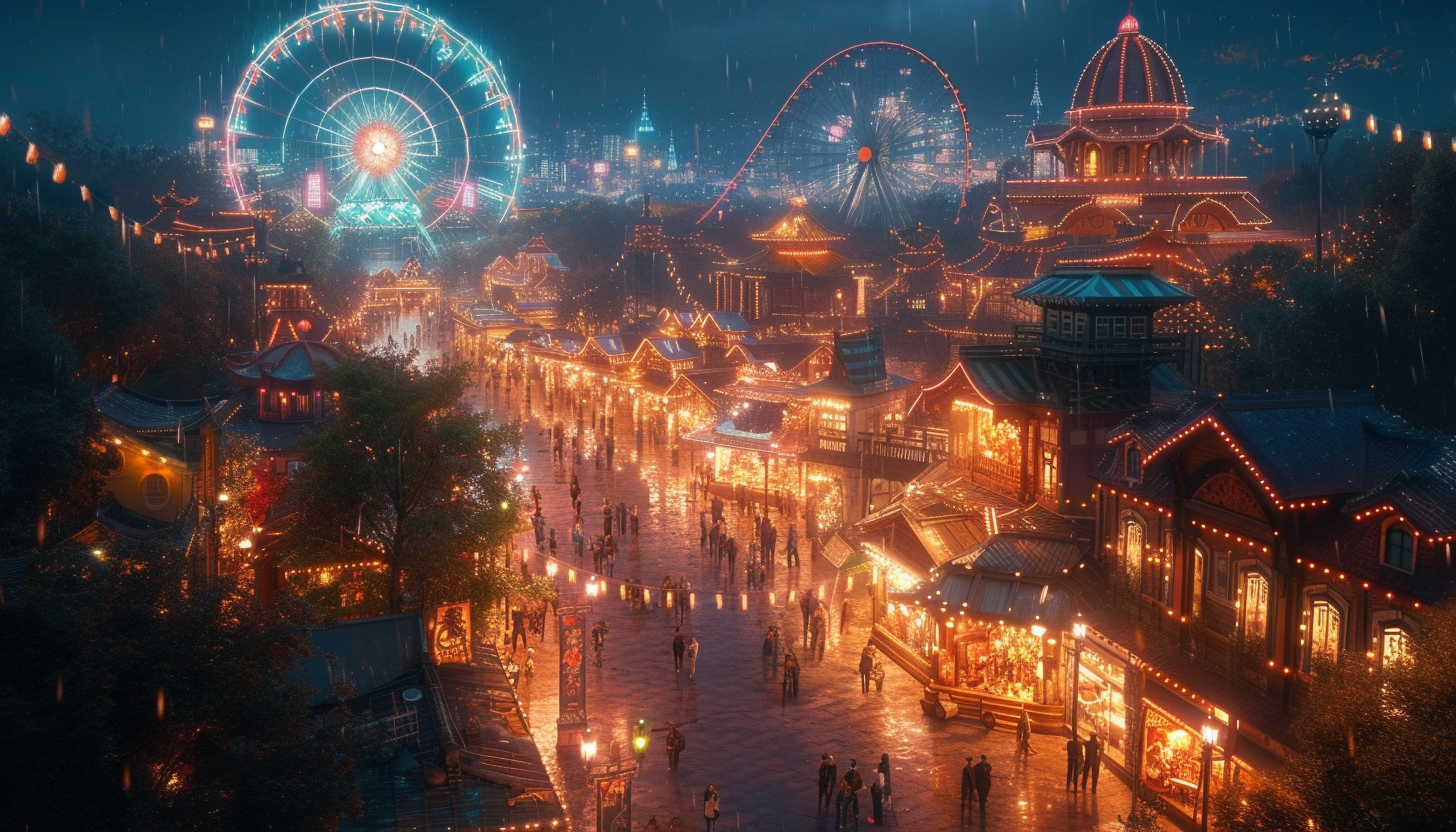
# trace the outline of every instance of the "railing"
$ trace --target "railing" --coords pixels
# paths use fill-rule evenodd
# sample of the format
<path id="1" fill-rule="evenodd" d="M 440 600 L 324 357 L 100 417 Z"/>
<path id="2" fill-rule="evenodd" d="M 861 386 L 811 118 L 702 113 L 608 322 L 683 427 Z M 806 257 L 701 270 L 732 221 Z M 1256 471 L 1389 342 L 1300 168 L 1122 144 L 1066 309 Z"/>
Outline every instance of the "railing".
<path id="1" fill-rule="evenodd" d="M 1089 336 L 1084 339 L 1065 337 L 1045 332 L 1041 324 L 1014 326 L 1011 347 L 999 347 L 999 352 L 1020 352 L 1023 345 L 1038 345 L 1045 350 L 1073 352 L 1090 357 L 1113 357 L 1173 355 L 1188 348 L 1188 338 L 1184 335 L 1155 335 L 1139 338 L 1108 338 L 1100 339 Z M 969 354 L 986 355 L 988 348 L 977 345 L 966 345 L 961 350 L 962 357 Z M 991 346 L 989 350 L 998 350 L 998 346 Z"/>
<path id="2" fill-rule="evenodd" d="M 822 428 L 816 430 L 815 447 L 819 449 L 839 453 L 845 453 L 848 449 L 846 431 Z"/>
<path id="3" fill-rule="evenodd" d="M 1160 176 L 1135 177 L 1129 175 L 1113 177 L 1012 180 L 1006 182 L 1007 196 L 1141 196 L 1149 194 L 1166 195 L 1197 195 L 1213 193 L 1241 193 L 1248 190 L 1248 180 L 1243 177 L 1198 176 L 1194 177 Z"/>
<path id="4" fill-rule="evenodd" d="M 863 455 L 915 463 L 930 464 L 946 459 L 948 451 L 948 433 L 944 430 L 927 429 L 910 431 L 904 434 L 890 434 L 871 432 L 859 432 L 858 437 L 858 452 Z"/>

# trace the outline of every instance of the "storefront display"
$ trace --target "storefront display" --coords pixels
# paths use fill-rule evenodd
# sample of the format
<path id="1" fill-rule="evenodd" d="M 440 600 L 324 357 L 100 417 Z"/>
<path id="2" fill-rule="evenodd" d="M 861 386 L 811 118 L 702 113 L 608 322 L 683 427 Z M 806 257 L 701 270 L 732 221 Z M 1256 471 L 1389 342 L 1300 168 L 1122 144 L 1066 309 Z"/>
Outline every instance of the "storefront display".
<path id="1" fill-rule="evenodd" d="M 935 641 L 934 622 L 922 610 L 909 608 L 903 603 L 889 603 L 886 608 L 886 613 L 880 623 L 898 640 L 924 661 L 930 662 L 935 654 Z"/>
<path id="2" fill-rule="evenodd" d="M 965 622 L 953 631 L 956 661 L 956 684 L 961 687 L 978 690 L 1026 702 L 1041 701 L 1044 675 L 1042 638 L 1025 628 L 984 622 Z"/>
<path id="3" fill-rule="evenodd" d="M 1143 783 L 1164 798 L 1167 804 L 1191 817 L 1201 802 L 1202 769 L 1204 760 L 1204 745 L 1200 730 L 1187 725 L 1145 699 L 1144 710 Z M 1224 751 L 1215 745 L 1210 756 L 1211 794 L 1220 790 L 1225 776 L 1226 763 Z"/>
<path id="4" fill-rule="evenodd" d="M 1127 739 L 1125 702 L 1123 697 L 1126 669 L 1126 664 L 1089 647 L 1084 647 L 1080 655 L 1080 667 L 1076 690 L 1077 702 L 1077 735 L 1084 739 L 1094 733 L 1099 737 L 1106 755 L 1119 765 L 1125 765 Z"/>

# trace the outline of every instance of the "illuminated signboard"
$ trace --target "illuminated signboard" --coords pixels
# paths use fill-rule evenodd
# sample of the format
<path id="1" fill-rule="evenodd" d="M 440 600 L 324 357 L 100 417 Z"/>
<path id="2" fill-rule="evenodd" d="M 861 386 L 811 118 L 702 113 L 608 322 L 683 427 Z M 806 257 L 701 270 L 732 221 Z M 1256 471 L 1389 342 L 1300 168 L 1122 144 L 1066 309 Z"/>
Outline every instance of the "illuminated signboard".
<path id="1" fill-rule="evenodd" d="M 315 172 L 307 173 L 305 188 L 305 207 L 311 210 L 321 210 L 324 206 L 325 190 L 323 172 Z"/>
<path id="2" fill-rule="evenodd" d="M 593 162 L 592 169 L 593 176 L 598 176 L 605 177 L 608 173 L 609 167 L 607 162 L 603 161 Z"/>
<path id="3" fill-rule="evenodd" d="M 475 184 L 473 179 L 467 179 L 462 183 L 460 195 L 459 205 L 463 210 L 474 211 L 477 205 L 477 194 Z"/>

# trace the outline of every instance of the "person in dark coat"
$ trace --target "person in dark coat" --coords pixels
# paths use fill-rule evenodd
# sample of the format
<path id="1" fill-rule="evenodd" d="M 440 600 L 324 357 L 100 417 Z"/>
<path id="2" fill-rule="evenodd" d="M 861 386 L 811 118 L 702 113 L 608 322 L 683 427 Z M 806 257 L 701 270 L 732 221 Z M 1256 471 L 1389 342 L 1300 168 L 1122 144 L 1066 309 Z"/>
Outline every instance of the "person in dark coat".
<path id="1" fill-rule="evenodd" d="M 1082 745 L 1073 732 L 1066 745 L 1067 759 L 1066 790 L 1076 790 L 1083 760 L 1083 752 Z"/>
<path id="2" fill-rule="evenodd" d="M 615 442 L 613 437 L 609 435 L 605 440 L 606 462 L 608 468 L 612 468 L 615 449 Z"/>
<path id="3" fill-rule="evenodd" d="M 1094 731 L 1086 742 L 1084 750 L 1084 760 L 1081 787 L 1085 792 L 1090 777 L 1092 792 L 1096 793 L 1102 752 L 1102 745 Z"/>
<path id="4" fill-rule="evenodd" d="M 859 669 L 862 685 L 862 693 L 869 693 L 870 678 L 874 665 L 874 660 L 872 652 L 872 646 L 867 645 L 862 652 L 861 658 L 859 664 Z"/>
<path id="5" fill-rule="evenodd" d="M 714 523 L 721 523 L 723 519 L 724 504 L 720 497 L 714 496 L 711 503 L 711 516 Z"/>
<path id="6" fill-rule="evenodd" d="M 678 766 L 681 752 L 685 747 L 685 737 L 676 724 L 670 722 L 668 735 L 665 743 L 669 761 L 669 770 L 675 770 Z"/>
<path id="7" fill-rule="evenodd" d="M 798 537 L 796 526 L 791 524 L 788 531 L 786 557 L 786 567 L 798 567 L 800 564 L 798 546 Z"/>
<path id="8" fill-rule="evenodd" d="M 877 773 L 871 782 L 869 789 L 872 804 L 870 822 L 876 825 L 883 825 L 883 810 L 884 806 L 883 797 L 883 776 Z"/>
<path id="9" fill-rule="evenodd" d="M 980 761 L 972 770 L 973 781 L 976 791 L 980 810 L 984 812 L 987 799 L 991 785 L 991 765 L 987 762 L 986 755 L 980 755 Z"/>
<path id="10" fill-rule="evenodd" d="M 821 754 L 821 761 L 818 774 L 818 812 L 821 814 L 829 808 L 838 779 L 837 768 L 832 755 Z"/>
<path id="11" fill-rule="evenodd" d="M 961 789 L 961 815 L 964 816 L 970 807 L 976 792 L 973 775 L 974 761 L 973 756 L 967 756 L 965 765 L 962 770 Z"/>
<path id="12" fill-rule="evenodd" d="M 728 579 L 730 584 L 735 583 L 735 565 L 737 554 L 737 549 L 736 538 L 730 536 L 724 546 L 726 553 L 727 561 Z"/>
<path id="13" fill-rule="evenodd" d="M 884 799 L 887 806 L 891 803 L 892 795 L 892 789 L 890 759 L 888 753 L 882 753 L 877 769 L 878 773 L 883 777 L 883 789 Z"/>
<path id="14" fill-rule="evenodd" d="M 856 827 L 859 810 L 858 793 L 863 786 L 862 776 L 857 771 L 857 762 L 852 759 L 849 768 L 840 780 L 837 811 L 837 825 L 839 829 L 844 829 L 851 818 L 855 819 Z"/>
<path id="15" fill-rule="evenodd" d="M 679 629 L 675 629 L 675 633 L 672 645 L 672 649 L 674 656 L 675 668 L 675 672 L 680 673 L 683 667 L 684 657 L 686 649 L 686 644 L 679 627 Z"/>
<path id="16" fill-rule="evenodd" d="M 605 497 L 602 504 L 603 528 L 603 535 L 610 535 L 612 531 L 613 521 L 613 509 Z"/>

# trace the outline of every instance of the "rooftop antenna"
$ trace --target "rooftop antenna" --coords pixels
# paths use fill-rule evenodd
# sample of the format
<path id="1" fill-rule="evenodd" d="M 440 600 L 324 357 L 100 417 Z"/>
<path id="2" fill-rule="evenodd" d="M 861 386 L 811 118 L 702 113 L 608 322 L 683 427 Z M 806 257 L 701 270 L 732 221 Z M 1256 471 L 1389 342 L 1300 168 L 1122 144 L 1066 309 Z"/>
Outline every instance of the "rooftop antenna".
<path id="1" fill-rule="evenodd" d="M 1034 73 L 1034 89 L 1030 104 L 1034 111 L 1033 120 L 1033 124 L 1039 123 L 1040 121 L 1043 104 L 1039 88 L 1039 69 Z"/>

